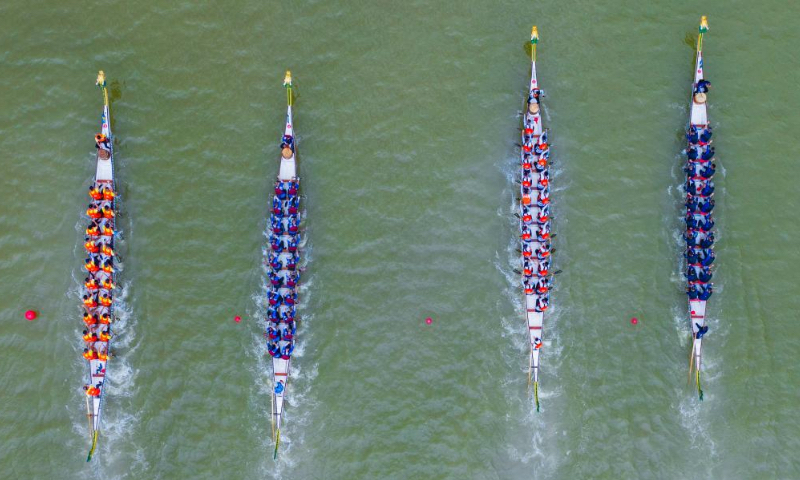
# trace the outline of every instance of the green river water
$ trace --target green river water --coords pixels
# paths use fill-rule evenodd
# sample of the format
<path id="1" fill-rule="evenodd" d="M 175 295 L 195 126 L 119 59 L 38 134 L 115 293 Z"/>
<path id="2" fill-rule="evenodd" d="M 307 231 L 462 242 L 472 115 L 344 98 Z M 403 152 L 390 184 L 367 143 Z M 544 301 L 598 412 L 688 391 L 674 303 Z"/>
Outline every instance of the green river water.
<path id="1" fill-rule="evenodd" d="M 800 4 L 783 0 L 731 1 L 379 1 L 99 2 L 10 0 L 0 4 L 0 403 L 0 478 L 17 479 L 800 479 L 800 389 L 797 273 L 800 269 L 797 160 Z M 103 100 L 93 83 L 100 68 L 109 78 L 119 188 L 123 295 L 99 449 L 91 464 L 82 391 L 80 296 L 85 193 L 93 175 L 93 141 Z M 263 338 L 264 230 L 285 108 L 282 78 L 288 68 L 296 78 L 296 124 L 307 222 L 300 326 L 280 458 L 273 462 L 270 435 L 270 379 Z M 518 281 L 514 200 L 519 118 L 530 72 L 525 47 L 532 24 L 539 26 L 539 80 L 546 91 L 544 123 L 551 128 L 555 267 L 562 270 L 545 322 L 540 413 L 535 413 L 526 387 L 528 349 Z M 710 333 L 705 344 L 704 403 L 687 384 L 689 328 L 680 267 L 682 130 L 687 122 L 694 39 L 703 13 L 712 27 L 704 42 L 706 74 L 715 87 L 708 98 L 720 168 L 717 175 L 717 291 L 709 303 Z M 34 323 L 22 318 L 30 307 L 41 313 Z"/>

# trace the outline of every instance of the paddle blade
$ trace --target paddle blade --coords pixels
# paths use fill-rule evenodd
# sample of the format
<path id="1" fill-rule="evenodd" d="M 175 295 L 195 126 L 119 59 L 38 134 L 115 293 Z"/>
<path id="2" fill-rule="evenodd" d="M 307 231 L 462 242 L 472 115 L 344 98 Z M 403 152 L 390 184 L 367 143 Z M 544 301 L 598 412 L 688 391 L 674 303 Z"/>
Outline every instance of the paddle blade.
<path id="1" fill-rule="evenodd" d="M 280 431 L 279 429 L 276 433 L 276 442 L 273 457 L 274 461 L 275 460 L 277 459 L 279 446 L 280 438 Z"/>
<path id="2" fill-rule="evenodd" d="M 98 437 L 99 431 L 95 431 L 93 435 L 92 445 L 87 457 L 87 462 L 90 462 L 93 454 L 96 448 Z"/>
<path id="3" fill-rule="evenodd" d="M 534 382 L 534 396 L 536 407 L 536 411 L 538 412 L 540 411 L 540 407 L 538 393 L 538 382 Z"/>

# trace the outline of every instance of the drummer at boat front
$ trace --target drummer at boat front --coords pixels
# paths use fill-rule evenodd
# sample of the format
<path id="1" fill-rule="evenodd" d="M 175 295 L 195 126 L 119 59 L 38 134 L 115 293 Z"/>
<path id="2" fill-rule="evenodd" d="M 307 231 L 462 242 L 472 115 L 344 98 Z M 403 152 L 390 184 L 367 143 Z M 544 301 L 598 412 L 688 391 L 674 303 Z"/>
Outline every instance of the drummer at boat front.
<path id="1" fill-rule="evenodd" d="M 540 102 L 541 90 L 537 89 L 533 89 L 530 93 L 528 99 L 528 104 L 532 103 L 539 104 Z"/>
<path id="2" fill-rule="evenodd" d="M 695 86 L 695 90 L 694 92 L 695 94 L 700 93 L 707 93 L 711 84 L 712 83 L 704 79 L 700 79 Z"/>
<path id="3" fill-rule="evenodd" d="M 95 145 L 96 149 L 101 149 L 106 151 L 110 153 L 111 149 L 110 142 L 107 136 L 101 133 L 95 134 Z"/>

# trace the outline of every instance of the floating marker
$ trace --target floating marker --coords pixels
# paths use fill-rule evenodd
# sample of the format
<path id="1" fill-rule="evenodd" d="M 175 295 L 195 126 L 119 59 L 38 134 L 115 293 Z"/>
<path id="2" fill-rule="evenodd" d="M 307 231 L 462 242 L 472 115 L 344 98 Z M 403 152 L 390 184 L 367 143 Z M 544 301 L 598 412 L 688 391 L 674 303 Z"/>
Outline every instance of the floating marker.
<path id="1" fill-rule="evenodd" d="M 637 325 L 638 323 L 638 319 L 636 317 L 632 317 L 634 318 L 631 318 L 630 322 L 632 323 L 630 324 Z"/>
<path id="2" fill-rule="evenodd" d="M 239 316 L 235 316 L 234 319 L 235 322 L 238 323 L 241 321 L 241 317 Z"/>
<path id="3" fill-rule="evenodd" d="M 431 325 L 432 323 L 432 319 L 431 317 L 427 317 L 425 320 L 425 322 L 427 325 Z"/>
<path id="4" fill-rule="evenodd" d="M 38 315 L 36 311 L 33 310 L 29 310 L 25 312 L 25 317 L 28 321 L 32 321 L 36 319 Z"/>

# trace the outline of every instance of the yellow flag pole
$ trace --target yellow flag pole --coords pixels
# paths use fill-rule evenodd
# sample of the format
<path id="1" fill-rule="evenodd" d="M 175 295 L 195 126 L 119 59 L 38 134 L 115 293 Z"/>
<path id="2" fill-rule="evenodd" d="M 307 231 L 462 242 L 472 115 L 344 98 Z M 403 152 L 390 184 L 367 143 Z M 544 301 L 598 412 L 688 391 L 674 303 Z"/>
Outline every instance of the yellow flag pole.
<path id="1" fill-rule="evenodd" d="M 287 69 L 285 76 L 283 84 L 287 91 L 287 100 L 288 106 L 292 106 L 293 102 L 292 93 L 292 81 L 291 72 Z"/>
<path id="2" fill-rule="evenodd" d="M 109 101 L 108 94 L 106 86 L 107 86 L 106 80 L 104 72 L 100 70 L 97 77 L 96 84 L 102 90 L 104 98 L 104 105 L 109 107 Z"/>
<path id="3" fill-rule="evenodd" d="M 702 51 L 702 46 L 703 34 L 707 32 L 709 28 L 706 16 L 702 16 L 700 24 L 697 48 L 698 53 Z"/>
<path id="4" fill-rule="evenodd" d="M 537 27 L 533 25 L 531 33 L 531 61 L 534 62 L 536 61 L 536 47 L 539 39 Z"/>

